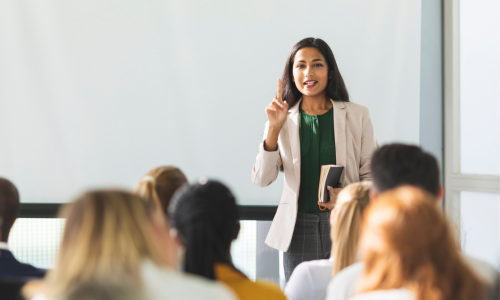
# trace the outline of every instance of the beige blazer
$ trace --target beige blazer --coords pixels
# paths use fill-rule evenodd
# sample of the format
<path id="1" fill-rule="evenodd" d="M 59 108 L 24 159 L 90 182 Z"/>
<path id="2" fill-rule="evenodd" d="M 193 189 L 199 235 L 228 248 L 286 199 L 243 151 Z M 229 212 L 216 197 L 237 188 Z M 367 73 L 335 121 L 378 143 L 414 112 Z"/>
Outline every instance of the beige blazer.
<path id="1" fill-rule="evenodd" d="M 281 129 L 278 140 L 278 151 L 265 151 L 262 142 L 252 172 L 253 183 L 261 187 L 268 186 L 276 180 L 281 166 L 284 173 L 284 182 L 282 196 L 265 243 L 272 247 L 286 252 L 290 245 L 298 211 L 298 199 L 300 183 L 300 173 L 301 161 L 299 127 L 299 113 L 300 101 L 289 110 L 288 117 Z M 340 179 L 342 187 L 348 184 L 365 180 L 371 180 L 370 165 L 371 154 L 378 146 L 368 109 L 361 105 L 350 102 L 332 101 L 334 112 L 334 128 L 336 152 L 336 161 L 338 165 L 344 166 L 344 171 Z M 266 123 L 264 134 L 264 140 L 266 139 L 268 130 L 268 123 Z"/>

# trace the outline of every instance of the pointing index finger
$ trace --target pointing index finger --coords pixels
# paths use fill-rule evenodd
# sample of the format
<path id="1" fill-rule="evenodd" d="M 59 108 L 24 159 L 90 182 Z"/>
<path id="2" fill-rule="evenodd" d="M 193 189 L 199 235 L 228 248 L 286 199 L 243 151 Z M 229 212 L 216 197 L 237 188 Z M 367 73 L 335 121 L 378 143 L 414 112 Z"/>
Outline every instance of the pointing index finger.
<path id="1" fill-rule="evenodd" d="M 277 97 L 277 99 L 281 102 L 279 103 L 283 103 L 282 98 L 282 83 L 280 77 L 278 80 Z"/>

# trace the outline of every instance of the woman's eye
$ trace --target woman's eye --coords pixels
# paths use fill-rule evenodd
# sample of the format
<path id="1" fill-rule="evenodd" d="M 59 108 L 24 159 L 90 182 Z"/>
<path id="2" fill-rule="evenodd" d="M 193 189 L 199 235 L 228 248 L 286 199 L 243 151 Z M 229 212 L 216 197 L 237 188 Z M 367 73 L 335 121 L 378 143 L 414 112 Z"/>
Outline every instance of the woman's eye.
<path id="1" fill-rule="evenodd" d="M 306 66 L 303 65 L 297 65 L 297 68 L 302 68 Z"/>
<path id="2" fill-rule="evenodd" d="M 322 67 L 324 65 L 320 64 L 317 64 L 314 66 L 318 67 Z"/>

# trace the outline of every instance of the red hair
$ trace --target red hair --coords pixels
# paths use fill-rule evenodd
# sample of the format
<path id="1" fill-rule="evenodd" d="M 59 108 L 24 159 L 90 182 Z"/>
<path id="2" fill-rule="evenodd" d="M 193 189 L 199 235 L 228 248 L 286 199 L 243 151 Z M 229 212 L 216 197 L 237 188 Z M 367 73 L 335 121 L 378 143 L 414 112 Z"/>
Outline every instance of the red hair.
<path id="1" fill-rule="evenodd" d="M 413 292 L 417 300 L 459 300 L 480 299 L 485 292 L 484 285 L 463 260 L 456 242 L 452 234 L 447 221 L 440 211 L 436 208 L 434 198 L 429 194 L 417 188 L 411 187 L 402 187 L 384 193 L 369 206 L 363 220 L 361 245 L 362 257 L 365 265 L 365 269 L 361 285 L 362 292 L 391 289 L 405 288 Z"/>

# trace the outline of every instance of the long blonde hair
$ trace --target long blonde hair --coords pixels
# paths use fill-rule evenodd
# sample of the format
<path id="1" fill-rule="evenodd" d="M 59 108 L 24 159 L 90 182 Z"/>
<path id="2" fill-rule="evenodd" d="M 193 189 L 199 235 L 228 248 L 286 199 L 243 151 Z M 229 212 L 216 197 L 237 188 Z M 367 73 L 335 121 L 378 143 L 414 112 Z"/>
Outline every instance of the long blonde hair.
<path id="1" fill-rule="evenodd" d="M 86 193 L 73 202 L 64 206 L 60 213 L 59 217 L 66 219 L 62 242 L 59 252 L 56 267 L 49 271 L 41 286 L 42 291 L 48 295 L 59 295 L 73 287 L 93 281 L 117 283 L 123 283 L 141 286 L 140 266 L 144 260 L 148 259 L 159 265 L 163 265 L 164 263 L 153 238 L 150 227 L 153 210 L 139 197 L 130 193 L 121 191 L 93 191 Z"/>
<path id="2" fill-rule="evenodd" d="M 331 237 L 332 241 L 331 256 L 333 259 L 332 276 L 334 276 L 343 269 L 355 262 L 358 251 L 358 246 L 360 235 L 362 214 L 369 203 L 369 193 L 371 186 L 371 182 L 359 182 L 348 185 L 344 188 L 351 194 L 351 200 L 343 204 L 332 213 L 337 214 L 337 222 L 331 229 Z"/>
<path id="3" fill-rule="evenodd" d="M 156 210 L 162 212 L 166 216 L 168 212 L 168 207 L 171 199 L 176 190 L 187 182 L 187 179 L 183 172 L 178 168 L 174 166 L 162 166 L 149 171 L 140 181 L 135 190 L 135 194 L 139 195 L 149 202 L 152 202 Z"/>
<path id="4" fill-rule="evenodd" d="M 367 210 L 363 219 L 362 227 L 361 250 L 365 268 L 361 283 L 361 292 L 380 290 L 405 288 L 413 292 L 417 300 L 459 300 L 480 299 L 484 294 L 484 285 L 463 260 L 459 252 L 458 246 L 450 230 L 447 220 L 435 206 L 435 197 L 418 188 L 407 186 L 383 193 Z"/>

